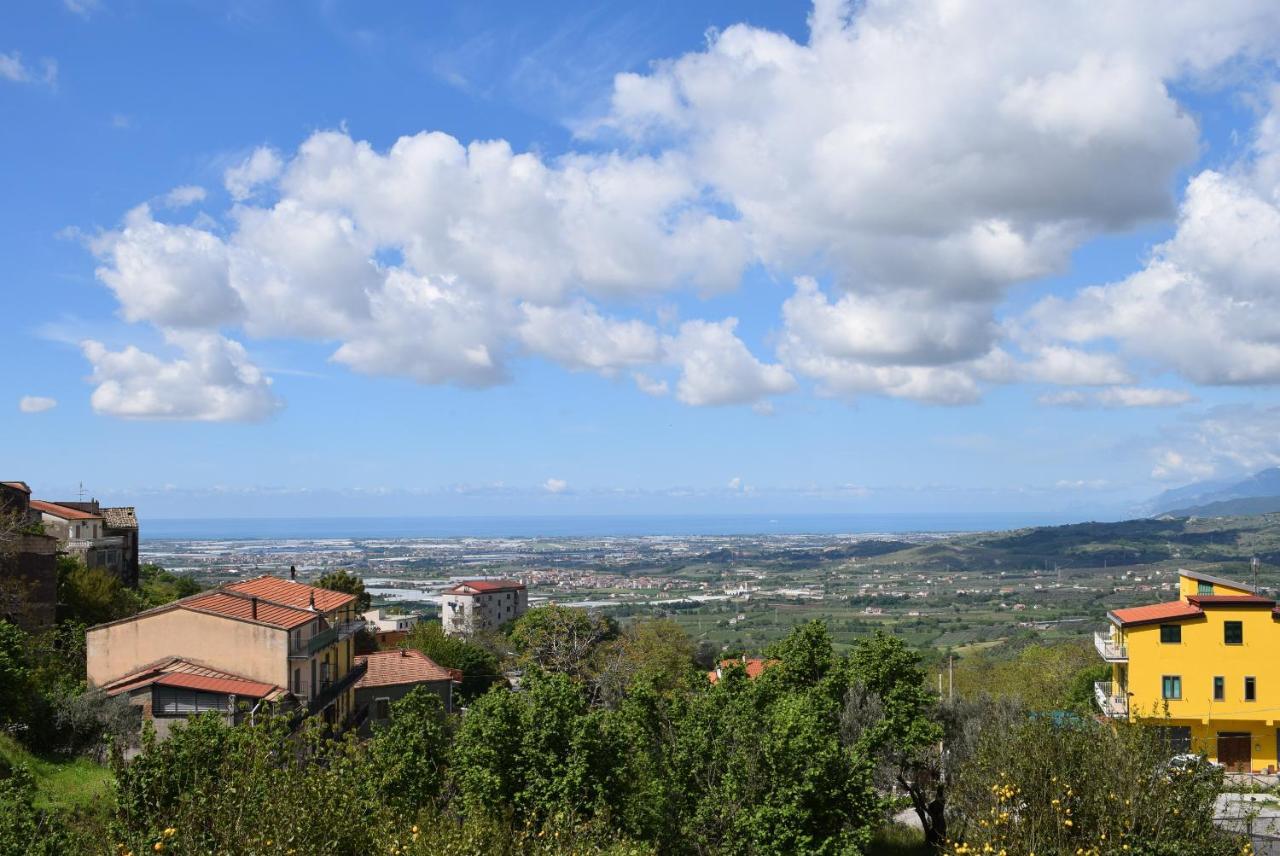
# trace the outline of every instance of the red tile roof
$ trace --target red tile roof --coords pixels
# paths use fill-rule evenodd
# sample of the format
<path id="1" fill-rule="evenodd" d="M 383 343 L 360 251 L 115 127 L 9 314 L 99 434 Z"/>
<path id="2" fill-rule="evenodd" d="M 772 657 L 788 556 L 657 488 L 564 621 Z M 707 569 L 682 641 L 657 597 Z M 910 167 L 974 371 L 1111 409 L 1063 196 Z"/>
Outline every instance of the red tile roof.
<path id="1" fill-rule="evenodd" d="M 1130 626 L 1169 620 L 1176 620 L 1196 617 L 1203 614 L 1202 609 L 1192 604 L 1180 600 L 1113 610 L 1109 614 L 1113 621 L 1124 626 Z"/>
<path id="2" fill-rule="evenodd" d="M 100 519 L 102 515 L 87 512 L 50 502 L 34 499 L 30 501 L 30 508 L 64 519 L 71 520 Z"/>
<path id="3" fill-rule="evenodd" d="M 1187 600 L 1192 604 L 1199 606 L 1263 606 L 1274 607 L 1277 602 L 1268 598 L 1256 595 L 1190 595 Z"/>
<path id="4" fill-rule="evenodd" d="M 108 695 L 113 696 L 155 684 L 193 689 L 224 694 L 233 694 L 247 698 L 272 698 L 285 694 L 284 688 L 208 667 L 193 661 L 172 657 L 151 664 L 138 671 L 122 677 L 105 685 L 103 689 Z"/>
<path id="5" fill-rule="evenodd" d="M 445 594 L 458 594 L 487 593 L 525 589 L 524 583 L 513 580 L 475 580 L 460 582 L 445 592 Z M 470 588 L 474 591 L 466 591 Z"/>
<path id="6" fill-rule="evenodd" d="M 374 687 L 454 680 L 455 672 L 460 680 L 460 673 L 440 666 L 419 651 L 406 649 L 382 651 L 355 657 L 357 663 L 363 662 L 367 664 L 366 672 L 355 685 L 356 689 Z"/>
<path id="7" fill-rule="evenodd" d="M 709 680 L 713 684 L 719 681 L 719 672 L 737 666 L 744 666 L 748 677 L 753 679 L 758 677 L 768 668 L 778 665 L 780 660 L 765 660 L 757 658 L 743 660 L 739 659 L 727 659 L 720 662 L 720 669 L 706 673 Z"/>
<path id="8" fill-rule="evenodd" d="M 31 489 L 25 482 L 19 481 L 5 481 L 0 483 L 0 485 L 6 486 L 23 492 L 29 494 L 31 493 Z"/>
<path id="9" fill-rule="evenodd" d="M 234 591 L 268 600 L 278 604 L 304 609 L 309 608 L 313 594 L 315 607 L 322 612 L 332 612 L 356 600 L 354 595 L 324 589 L 276 577 L 264 575 L 254 579 L 233 583 L 224 587 L 227 591 Z"/>
<path id="10" fill-rule="evenodd" d="M 317 618 L 319 614 L 309 610 L 286 606 L 262 599 L 257 600 L 255 613 L 254 598 L 241 593 L 231 594 L 221 589 L 193 596 L 180 602 L 182 608 L 238 619 L 252 621 L 291 630 Z"/>

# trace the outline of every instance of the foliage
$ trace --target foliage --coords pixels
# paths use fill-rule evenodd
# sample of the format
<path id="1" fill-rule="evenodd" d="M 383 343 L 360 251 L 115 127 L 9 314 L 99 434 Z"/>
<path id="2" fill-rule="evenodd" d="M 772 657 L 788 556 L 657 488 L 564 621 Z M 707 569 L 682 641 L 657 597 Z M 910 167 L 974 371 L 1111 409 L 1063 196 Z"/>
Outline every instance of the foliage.
<path id="1" fill-rule="evenodd" d="M 1172 856 L 1191 853 L 1213 856 L 1240 853 L 1243 842 L 1213 826 L 1214 802 L 1222 782 L 1222 772 L 1206 765 L 1183 770 L 1169 767 L 1167 750 L 1157 729 L 1120 722 L 1103 725 L 1084 718 L 1034 716 L 1015 719 L 984 732 L 973 758 L 963 765 L 955 793 L 956 822 L 945 852 L 954 856 L 1004 850 L 1010 854 L 1066 854 Z"/>
<path id="2" fill-rule="evenodd" d="M 441 789 L 445 774 L 445 761 L 451 737 L 448 721 L 440 697 L 419 685 L 392 705 L 392 718 L 388 724 L 377 729 L 368 747 L 375 787 L 387 800 L 403 810 L 414 812 L 430 805 Z"/>
<path id="3" fill-rule="evenodd" d="M 116 575 L 101 567 L 87 567 L 77 558 L 63 556 L 58 559 L 57 572 L 58 620 L 92 626 L 132 615 L 139 611 L 141 605 L 138 595 L 126 586 Z"/>
<path id="4" fill-rule="evenodd" d="M 1011 652 L 998 649 L 982 651 L 960 661 L 955 668 L 956 692 L 969 697 L 985 694 L 1013 700 L 1028 709 L 1038 711 L 1067 710 L 1087 715 L 1093 708 L 1093 681 L 1110 677 L 1110 667 L 1101 663 L 1089 641 L 1081 640 L 1054 645 L 1030 645 Z"/>
<path id="5" fill-rule="evenodd" d="M 141 564 L 139 575 L 139 589 L 146 608 L 156 607 L 200 592 L 204 588 L 189 575 L 171 573 L 161 566 L 151 563 Z"/>
<path id="6" fill-rule="evenodd" d="M 694 668 L 694 643 L 680 625 L 671 620 L 639 620 L 625 626 L 616 638 L 601 644 L 594 658 L 592 681 L 597 699 L 609 706 L 616 706 L 627 692 L 639 682 L 666 693 L 687 690 L 691 682 L 705 681 L 705 677 Z"/>
<path id="7" fill-rule="evenodd" d="M 372 600 L 371 595 L 366 592 L 363 580 L 358 576 L 342 569 L 323 574 L 315 583 L 317 587 L 356 596 L 355 608 L 358 613 L 362 613 L 370 609 Z"/>
<path id="8" fill-rule="evenodd" d="M 401 644 L 406 648 L 419 651 L 442 667 L 459 670 L 464 674 L 458 693 L 461 702 L 466 703 L 480 696 L 501 680 L 501 665 L 496 655 L 484 647 L 461 637 L 447 636 L 438 622 L 419 621 Z"/>
<path id="9" fill-rule="evenodd" d="M 619 629 L 612 618 L 597 612 L 562 606 L 552 605 L 529 610 L 513 623 L 509 637 L 517 652 L 520 665 L 586 679 L 592 671 L 592 660 L 599 645 L 617 638 Z"/>
<path id="10" fill-rule="evenodd" d="M 10 726 L 28 723 L 31 717 L 33 700 L 37 695 L 36 687 L 27 649 L 29 638 L 25 632 L 8 621 L 0 620 L 0 726 Z"/>

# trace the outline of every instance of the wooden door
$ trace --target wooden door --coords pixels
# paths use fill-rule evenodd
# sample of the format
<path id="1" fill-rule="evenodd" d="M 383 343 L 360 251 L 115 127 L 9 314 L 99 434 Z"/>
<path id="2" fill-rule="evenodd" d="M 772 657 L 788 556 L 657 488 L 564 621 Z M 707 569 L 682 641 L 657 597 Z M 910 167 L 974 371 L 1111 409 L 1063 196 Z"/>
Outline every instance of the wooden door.
<path id="1" fill-rule="evenodd" d="M 1244 732 L 1219 732 L 1217 740 L 1217 761 L 1229 771 L 1236 772 L 1251 772 L 1251 754 L 1252 738 L 1250 733 Z"/>

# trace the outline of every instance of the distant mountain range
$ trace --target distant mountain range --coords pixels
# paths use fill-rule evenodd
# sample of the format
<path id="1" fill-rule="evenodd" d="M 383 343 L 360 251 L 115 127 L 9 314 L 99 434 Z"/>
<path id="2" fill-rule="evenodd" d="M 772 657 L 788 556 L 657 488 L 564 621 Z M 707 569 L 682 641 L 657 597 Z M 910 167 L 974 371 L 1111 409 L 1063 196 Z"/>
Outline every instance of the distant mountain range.
<path id="1" fill-rule="evenodd" d="M 1223 516 L 1241 516 L 1280 512 L 1280 467 L 1273 467 L 1259 472 L 1238 481 L 1221 480 L 1200 482 L 1165 492 L 1154 498 L 1149 505 L 1152 515 L 1212 517 Z"/>

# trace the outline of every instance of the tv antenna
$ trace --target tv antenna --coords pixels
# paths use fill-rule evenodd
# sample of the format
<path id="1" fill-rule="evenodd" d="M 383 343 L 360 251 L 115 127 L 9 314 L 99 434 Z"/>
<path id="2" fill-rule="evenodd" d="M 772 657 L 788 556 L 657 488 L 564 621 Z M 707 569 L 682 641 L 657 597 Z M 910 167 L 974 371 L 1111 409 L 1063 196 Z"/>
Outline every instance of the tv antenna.
<path id="1" fill-rule="evenodd" d="M 1253 586 L 1255 594 L 1259 593 L 1259 584 L 1258 580 L 1260 564 L 1260 561 L 1258 557 L 1254 556 L 1251 560 L 1251 566 L 1253 578 Z"/>

